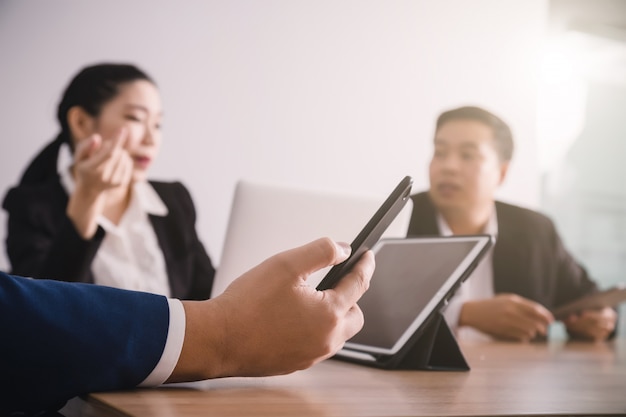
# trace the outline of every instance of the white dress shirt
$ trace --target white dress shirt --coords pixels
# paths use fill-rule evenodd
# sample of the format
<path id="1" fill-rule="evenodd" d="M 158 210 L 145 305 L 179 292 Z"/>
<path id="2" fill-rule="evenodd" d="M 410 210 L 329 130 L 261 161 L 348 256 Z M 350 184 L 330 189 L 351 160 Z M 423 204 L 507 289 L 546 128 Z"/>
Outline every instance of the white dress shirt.
<path id="1" fill-rule="evenodd" d="M 461 340 L 492 340 L 492 337 L 472 327 L 458 325 L 460 313 L 462 306 L 466 301 L 473 300 L 487 299 L 494 296 L 493 277 L 493 246 L 492 246 L 466 281 L 462 284 L 443 311 L 443 314 L 449 326 L 455 333 L 457 338 Z M 496 212 L 494 207 L 491 215 L 482 233 L 493 235 L 496 239 L 498 229 Z M 448 225 L 442 215 L 437 213 L 437 222 L 441 235 L 450 237 L 453 233 Z"/>
<path id="2" fill-rule="evenodd" d="M 163 216 L 168 214 L 167 208 L 154 189 L 148 182 L 136 182 L 134 186 L 129 206 L 117 226 L 103 216 L 99 216 L 97 223 L 107 232 L 93 261 L 92 268 L 96 284 L 126 289 L 156 293 L 169 297 L 171 293 L 163 254 L 159 246 L 157 237 L 149 220 L 148 214 Z M 169 313 L 168 334 L 162 355 L 156 366 L 140 386 L 154 386 L 162 384 L 172 373 L 181 353 L 185 331 L 185 313 L 181 300 L 168 299 Z M 69 196 L 76 186 L 71 173 L 72 158 L 68 145 L 63 145 L 60 150 L 57 165 L 61 183 Z"/>

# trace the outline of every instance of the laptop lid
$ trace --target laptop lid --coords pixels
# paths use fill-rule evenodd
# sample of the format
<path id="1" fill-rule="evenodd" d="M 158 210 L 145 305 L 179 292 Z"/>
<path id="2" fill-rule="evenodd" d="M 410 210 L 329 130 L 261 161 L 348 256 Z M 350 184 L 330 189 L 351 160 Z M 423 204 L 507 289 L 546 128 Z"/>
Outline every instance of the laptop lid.
<path id="1" fill-rule="evenodd" d="M 352 242 L 361 229 L 385 200 L 386 195 L 360 195 L 302 188 L 244 180 L 239 180 L 236 186 L 220 261 L 215 277 L 211 296 L 214 297 L 222 293 L 233 280 L 271 256 L 282 251 L 305 244 L 318 238 L 327 236 L 337 241 Z M 408 227 L 412 206 L 410 201 L 387 229 L 382 237 L 405 237 Z M 318 284 L 331 267 L 327 267 L 310 276 L 308 282 L 313 288 Z"/>

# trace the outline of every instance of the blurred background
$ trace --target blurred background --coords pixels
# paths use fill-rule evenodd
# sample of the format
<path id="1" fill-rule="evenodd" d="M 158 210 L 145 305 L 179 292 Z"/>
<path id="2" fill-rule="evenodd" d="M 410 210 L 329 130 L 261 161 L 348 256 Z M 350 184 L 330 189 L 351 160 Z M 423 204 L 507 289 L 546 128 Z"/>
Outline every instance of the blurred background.
<path id="1" fill-rule="evenodd" d="M 479 105 L 501 116 L 512 128 L 517 145 L 509 176 L 499 193 L 499 199 L 546 212 L 554 219 L 568 246 L 604 288 L 624 280 L 626 268 L 626 116 L 626 0 L 413 0 L 409 1 L 355 0 L 218 0 L 110 0 L 104 3 L 75 0 L 0 0 L 0 188 L 3 192 L 16 183 L 30 158 L 57 133 L 54 110 L 69 79 L 83 66 L 103 61 L 132 62 L 147 71 L 158 83 L 164 103 L 164 145 L 151 174 L 154 179 L 179 180 L 189 187 L 198 209 L 198 231 L 215 263 L 219 262 L 234 186 L 242 178 L 307 188 L 385 196 L 403 175 L 415 176 L 415 190 L 427 189 L 435 117 L 442 111 L 462 105 Z M 4 248 L 7 215 L 0 213 L 0 269 L 9 269 Z"/>
<path id="2" fill-rule="evenodd" d="M 539 90 L 538 121 L 538 153 L 541 169 L 541 206 L 555 220 L 564 239 L 569 247 L 606 286 L 626 281 L 626 165 L 624 160 L 626 153 L 626 1 L 551 0 L 547 35 L 544 44 Z"/>
<path id="3" fill-rule="evenodd" d="M 538 95 L 538 120 L 537 139 L 541 181 L 540 209 L 553 218 L 568 248 L 587 268 L 603 288 L 626 282 L 626 151 L 626 2 L 617 0 L 590 1 L 578 0 L 550 0 L 549 5 L 549 18 L 543 48 Z M 626 335 L 626 305 L 621 304 L 619 335 Z"/>

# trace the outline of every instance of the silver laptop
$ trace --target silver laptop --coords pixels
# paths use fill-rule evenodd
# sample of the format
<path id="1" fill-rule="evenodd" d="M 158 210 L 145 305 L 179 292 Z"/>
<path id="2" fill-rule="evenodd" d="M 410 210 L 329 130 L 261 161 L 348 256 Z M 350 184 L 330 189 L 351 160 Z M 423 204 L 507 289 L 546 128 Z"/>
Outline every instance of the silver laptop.
<path id="1" fill-rule="evenodd" d="M 220 295 L 232 281 L 267 258 L 279 252 L 299 246 L 321 237 L 329 237 L 337 241 L 351 242 L 386 199 L 387 195 L 361 195 L 292 187 L 281 185 L 241 180 L 237 183 L 232 203 L 228 226 L 222 250 L 222 255 L 213 284 L 212 297 Z M 382 237 L 406 237 L 412 206 L 410 201 L 387 229 Z M 309 277 L 309 284 L 315 288 L 331 267 L 327 267 Z"/>

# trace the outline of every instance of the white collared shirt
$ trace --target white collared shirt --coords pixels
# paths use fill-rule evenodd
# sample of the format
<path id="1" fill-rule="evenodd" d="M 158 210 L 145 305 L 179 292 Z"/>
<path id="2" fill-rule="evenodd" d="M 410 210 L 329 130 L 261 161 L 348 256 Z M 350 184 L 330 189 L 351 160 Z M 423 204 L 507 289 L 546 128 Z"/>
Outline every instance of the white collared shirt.
<path id="1" fill-rule="evenodd" d="M 131 201 L 119 224 L 115 225 L 103 216 L 98 217 L 97 222 L 107 233 L 94 259 L 92 270 L 96 284 L 149 292 L 170 296 L 170 290 L 164 257 L 148 215 L 166 216 L 168 212 L 167 208 L 153 188 L 146 182 L 141 182 L 134 185 Z M 186 318 L 184 308 L 181 301 L 176 299 L 168 299 L 169 315 L 168 334 L 162 355 L 156 366 L 140 385 L 144 387 L 160 385 L 168 379 L 177 364 L 181 352 L 184 339 Z M 72 158 L 68 145 L 63 145 L 60 150 L 57 165 L 62 185 L 69 196 L 76 186 L 71 173 Z"/>
<path id="2" fill-rule="evenodd" d="M 463 340 L 492 340 L 490 336 L 474 328 L 466 326 L 459 327 L 458 323 L 461 309 L 463 304 L 468 301 L 473 300 L 487 299 L 494 296 L 493 275 L 493 245 L 470 276 L 460 287 L 443 311 L 443 314 L 448 324 L 455 332 L 458 339 Z M 497 237 L 498 228 L 497 223 L 497 215 L 494 207 L 491 215 L 483 231 L 483 233 Z M 451 236 L 453 233 L 443 217 L 439 212 L 437 215 L 437 223 L 441 236 Z"/>

